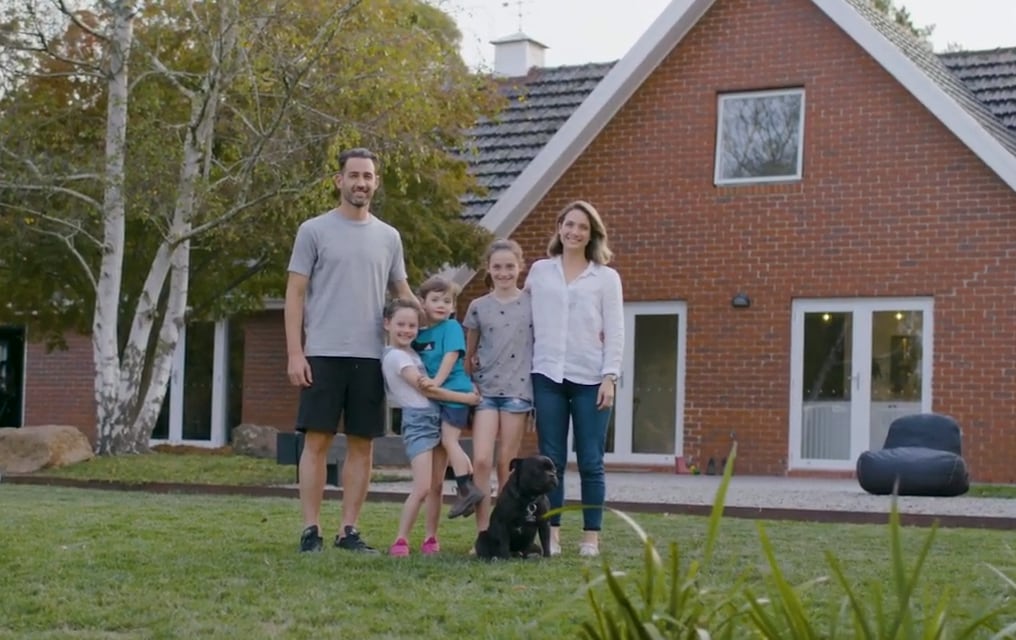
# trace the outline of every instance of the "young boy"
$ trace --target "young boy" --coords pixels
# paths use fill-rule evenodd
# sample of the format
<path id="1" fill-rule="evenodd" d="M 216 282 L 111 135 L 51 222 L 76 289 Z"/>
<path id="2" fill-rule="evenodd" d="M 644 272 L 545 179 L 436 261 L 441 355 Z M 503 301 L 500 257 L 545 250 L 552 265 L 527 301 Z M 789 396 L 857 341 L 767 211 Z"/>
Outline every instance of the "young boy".
<path id="1" fill-rule="evenodd" d="M 419 297 L 428 326 L 420 330 L 413 347 L 421 357 L 429 377 L 434 384 L 450 391 L 473 393 L 475 388 L 463 365 L 463 359 L 466 347 L 464 333 L 460 324 L 450 317 L 454 309 L 457 287 L 446 279 L 436 276 L 424 281 L 419 290 Z M 459 443 L 461 432 L 468 424 L 469 408 L 463 404 L 452 402 L 440 402 L 441 441 L 455 475 L 459 499 L 452 507 L 448 514 L 449 518 L 472 515 L 477 503 L 483 499 L 484 494 L 473 482 L 471 461 Z"/>

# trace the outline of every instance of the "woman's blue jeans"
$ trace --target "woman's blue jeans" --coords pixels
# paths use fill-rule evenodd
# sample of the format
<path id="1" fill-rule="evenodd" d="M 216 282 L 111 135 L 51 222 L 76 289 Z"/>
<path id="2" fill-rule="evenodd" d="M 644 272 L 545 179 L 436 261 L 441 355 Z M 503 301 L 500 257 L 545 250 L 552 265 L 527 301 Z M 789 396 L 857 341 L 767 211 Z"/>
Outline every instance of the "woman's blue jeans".
<path id="1" fill-rule="evenodd" d="M 567 380 L 557 383 L 543 375 L 534 373 L 532 377 L 536 425 L 540 453 L 550 458 L 555 464 L 559 481 L 558 487 L 549 494 L 550 505 L 553 510 L 564 504 L 564 475 L 567 463 L 569 419 L 573 428 L 574 444 L 581 485 L 582 504 L 588 507 L 583 510 L 584 531 L 600 531 L 602 524 L 602 509 L 605 499 L 605 475 L 603 462 L 610 409 L 597 409 L 597 397 L 600 385 L 577 384 Z M 561 515 L 557 514 L 551 517 L 551 526 L 560 526 Z"/>

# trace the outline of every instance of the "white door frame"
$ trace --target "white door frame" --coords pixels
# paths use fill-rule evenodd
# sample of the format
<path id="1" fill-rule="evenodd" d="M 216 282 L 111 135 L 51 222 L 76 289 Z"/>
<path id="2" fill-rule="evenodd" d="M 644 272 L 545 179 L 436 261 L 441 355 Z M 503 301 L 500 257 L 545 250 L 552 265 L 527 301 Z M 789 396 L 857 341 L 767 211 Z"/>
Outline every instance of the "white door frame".
<path id="1" fill-rule="evenodd" d="M 622 374 L 619 379 L 614 408 L 614 451 L 605 453 L 604 462 L 615 463 L 674 466 L 676 457 L 683 454 L 683 429 L 685 386 L 685 364 L 687 324 L 687 303 L 682 301 L 656 301 L 652 302 L 628 302 L 624 304 L 625 338 L 622 365 Z M 675 451 L 662 454 L 644 454 L 631 452 L 632 420 L 634 395 L 633 374 L 636 317 L 642 315 L 678 315 L 677 352 L 673 355 L 677 361 L 675 405 Z M 569 430 L 569 458 L 574 461 L 575 457 L 572 447 L 571 432 Z"/>
<path id="2" fill-rule="evenodd" d="M 869 447 L 871 397 L 872 313 L 882 311 L 922 311 L 921 412 L 930 412 L 932 405 L 932 390 L 934 330 L 934 310 L 933 299 L 929 297 L 900 297 L 902 298 L 796 299 L 792 302 L 791 369 L 789 397 L 788 469 L 828 470 L 833 471 L 854 470 L 858 456 Z M 805 459 L 800 456 L 803 416 L 803 403 L 800 395 L 803 382 L 804 314 L 815 312 L 840 312 L 853 314 L 852 327 L 852 368 L 850 382 L 853 386 L 850 403 L 850 436 L 851 448 L 849 460 L 827 460 Z"/>
<path id="3" fill-rule="evenodd" d="M 168 439 L 150 439 L 150 447 L 159 444 L 180 444 L 192 446 L 213 448 L 223 446 L 227 443 L 226 432 L 229 380 L 229 319 L 223 319 L 214 323 L 214 335 L 211 412 L 210 419 L 210 440 L 183 439 L 183 408 L 187 325 L 181 327 L 178 341 L 172 359 L 170 381 Z"/>

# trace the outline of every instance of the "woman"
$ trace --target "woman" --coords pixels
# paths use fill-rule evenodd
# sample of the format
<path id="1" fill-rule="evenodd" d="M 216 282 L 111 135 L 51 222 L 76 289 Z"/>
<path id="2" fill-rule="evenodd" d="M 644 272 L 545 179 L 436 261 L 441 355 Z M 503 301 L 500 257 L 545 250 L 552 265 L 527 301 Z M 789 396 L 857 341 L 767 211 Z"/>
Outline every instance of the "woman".
<path id="1" fill-rule="evenodd" d="M 559 481 L 558 488 L 550 494 L 551 509 L 562 507 L 564 500 L 564 473 L 567 462 L 568 427 L 571 422 L 580 479 L 584 530 L 578 553 L 582 556 L 597 556 L 605 495 L 604 455 L 607 427 L 621 365 L 624 339 L 622 289 L 619 273 L 606 265 L 612 257 L 604 224 L 596 209 L 586 201 L 575 201 L 564 208 L 556 219 L 557 228 L 548 246 L 549 258 L 533 263 L 524 287 L 531 292 L 534 336 L 532 385 L 539 450 L 555 462 Z M 551 518 L 551 553 L 560 554 L 560 517 L 560 513 Z"/>

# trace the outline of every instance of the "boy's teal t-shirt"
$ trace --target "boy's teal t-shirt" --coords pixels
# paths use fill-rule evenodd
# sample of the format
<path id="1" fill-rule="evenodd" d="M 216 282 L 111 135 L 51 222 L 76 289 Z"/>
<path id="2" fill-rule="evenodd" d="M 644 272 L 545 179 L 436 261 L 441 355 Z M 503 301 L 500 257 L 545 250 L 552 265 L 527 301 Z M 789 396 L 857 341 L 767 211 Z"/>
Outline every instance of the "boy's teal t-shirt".
<path id="1" fill-rule="evenodd" d="M 449 318 L 434 325 L 421 330 L 412 346 L 419 355 L 429 376 L 434 377 L 438 371 L 445 355 L 450 352 L 457 352 L 459 357 L 442 387 L 449 390 L 468 393 L 473 391 L 473 384 L 463 365 L 466 345 L 463 329 L 457 321 Z M 458 403 L 444 403 L 450 406 L 465 406 Z"/>

